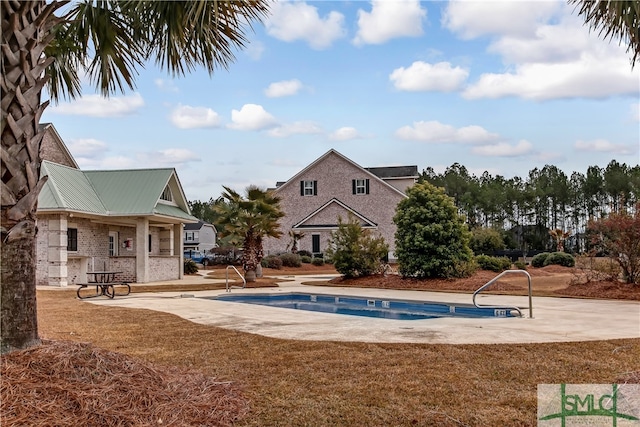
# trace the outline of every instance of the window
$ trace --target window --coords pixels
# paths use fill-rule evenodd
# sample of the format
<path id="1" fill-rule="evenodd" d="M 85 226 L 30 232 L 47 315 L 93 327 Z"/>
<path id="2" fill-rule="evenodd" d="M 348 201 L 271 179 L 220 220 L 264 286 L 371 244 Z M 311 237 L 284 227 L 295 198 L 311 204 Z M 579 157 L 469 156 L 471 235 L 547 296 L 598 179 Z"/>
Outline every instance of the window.
<path id="1" fill-rule="evenodd" d="M 151 253 L 152 251 L 152 236 L 150 233 L 148 236 L 148 252 Z"/>
<path id="2" fill-rule="evenodd" d="M 170 190 L 169 186 L 166 186 L 160 198 L 162 200 L 169 201 L 173 201 L 172 196 L 171 190 Z"/>
<path id="3" fill-rule="evenodd" d="M 119 243 L 118 236 L 118 232 L 109 232 L 109 256 L 118 256 L 118 247 Z"/>
<path id="4" fill-rule="evenodd" d="M 304 181 L 300 181 L 300 190 L 301 196 L 313 196 L 317 195 L 317 181 L 305 180 Z"/>
<path id="5" fill-rule="evenodd" d="M 312 253 L 319 253 L 320 251 L 320 236 L 321 235 L 315 234 L 313 235 L 312 236 Z"/>
<path id="6" fill-rule="evenodd" d="M 195 241 L 195 232 L 189 231 L 191 232 L 185 232 L 185 241 Z"/>
<path id="7" fill-rule="evenodd" d="M 78 249 L 77 242 L 78 244 L 78 232 L 77 228 L 68 228 L 67 231 L 67 251 L 77 251 Z"/>
<path id="8" fill-rule="evenodd" d="M 352 180 L 352 193 L 355 194 L 361 195 L 365 194 L 369 194 L 369 179 L 356 179 Z"/>

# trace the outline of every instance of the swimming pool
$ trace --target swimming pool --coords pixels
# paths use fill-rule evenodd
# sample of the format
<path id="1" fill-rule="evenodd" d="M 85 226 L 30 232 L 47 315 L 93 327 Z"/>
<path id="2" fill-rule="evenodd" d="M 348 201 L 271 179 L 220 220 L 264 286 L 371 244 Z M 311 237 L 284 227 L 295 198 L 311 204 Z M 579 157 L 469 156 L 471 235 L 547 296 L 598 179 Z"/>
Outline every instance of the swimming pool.
<path id="1" fill-rule="evenodd" d="M 262 305 L 283 308 L 330 313 L 371 317 L 401 320 L 415 320 L 446 317 L 486 318 L 495 317 L 515 317 L 509 308 L 479 308 L 469 304 L 385 299 L 377 299 L 366 297 L 301 293 L 284 293 L 280 294 L 245 294 L 223 295 L 203 298 L 221 301 Z"/>

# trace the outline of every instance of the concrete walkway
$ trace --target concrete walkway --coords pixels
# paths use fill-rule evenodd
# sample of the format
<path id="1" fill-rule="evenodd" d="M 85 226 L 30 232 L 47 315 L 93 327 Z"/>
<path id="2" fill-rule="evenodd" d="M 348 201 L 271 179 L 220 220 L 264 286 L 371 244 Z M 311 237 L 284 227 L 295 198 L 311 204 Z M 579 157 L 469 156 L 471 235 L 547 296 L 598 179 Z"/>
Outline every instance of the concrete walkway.
<path id="1" fill-rule="evenodd" d="M 560 342 L 640 337 L 640 302 L 540 297 L 533 297 L 533 318 L 442 318 L 418 320 L 396 320 L 334 314 L 210 300 L 201 297 L 225 294 L 224 290 L 192 292 L 135 293 L 125 297 L 117 297 L 113 300 L 103 297 L 86 301 L 98 305 L 148 309 L 171 313 L 193 322 L 278 338 L 304 340 L 349 341 L 389 343 L 429 343 L 466 344 Z M 358 296 L 379 299 L 395 299 L 471 304 L 471 294 L 353 288 L 301 285 L 316 280 L 327 280 L 328 276 L 312 276 L 284 276 L 279 288 L 231 289 L 233 294 L 298 292 Z M 528 306 L 527 297 L 487 295 L 478 298 L 479 304 Z M 197 276 L 170 283 L 196 283 Z M 527 316 L 529 310 L 522 310 Z"/>

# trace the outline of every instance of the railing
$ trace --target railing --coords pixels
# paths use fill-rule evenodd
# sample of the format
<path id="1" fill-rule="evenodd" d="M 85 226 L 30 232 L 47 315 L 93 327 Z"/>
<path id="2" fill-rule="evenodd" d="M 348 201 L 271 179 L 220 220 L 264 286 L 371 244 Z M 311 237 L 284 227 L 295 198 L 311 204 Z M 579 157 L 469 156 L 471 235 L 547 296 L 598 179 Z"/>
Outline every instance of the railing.
<path id="1" fill-rule="evenodd" d="M 235 266 L 229 264 L 226 268 L 226 292 L 230 292 L 231 287 L 232 288 L 243 289 L 246 287 L 246 281 L 243 275 L 239 273 Z M 243 286 L 242 287 L 236 286 L 229 286 L 229 278 L 228 276 L 229 268 L 231 268 L 239 275 L 243 282 Z"/>
<path id="2" fill-rule="evenodd" d="M 480 305 L 476 303 L 476 296 L 482 291 L 499 280 L 503 276 L 507 274 L 522 274 L 526 275 L 528 282 L 528 291 L 529 313 L 529 318 L 533 318 L 532 309 L 532 294 L 531 277 L 527 271 L 523 270 L 505 270 L 497 276 L 475 291 L 473 295 L 473 303 L 475 307 L 480 308 L 508 309 L 514 310 L 518 312 L 520 317 L 523 317 L 522 312 L 519 307 L 511 306 L 502 306 Z"/>

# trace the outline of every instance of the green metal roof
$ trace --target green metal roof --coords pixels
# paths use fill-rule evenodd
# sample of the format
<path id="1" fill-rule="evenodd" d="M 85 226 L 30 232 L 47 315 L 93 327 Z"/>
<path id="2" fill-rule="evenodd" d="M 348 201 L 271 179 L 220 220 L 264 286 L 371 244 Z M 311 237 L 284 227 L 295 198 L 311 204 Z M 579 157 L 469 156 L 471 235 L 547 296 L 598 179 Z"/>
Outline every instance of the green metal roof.
<path id="1" fill-rule="evenodd" d="M 38 210 L 65 210 L 92 213 L 100 215 L 111 216 L 155 215 L 181 219 L 190 222 L 198 220 L 190 214 L 174 169 L 107 170 L 103 171 L 83 171 L 45 161 L 42 164 L 42 175 L 48 175 L 49 179 L 39 195 Z M 177 187 L 180 191 L 172 191 L 176 206 L 164 203 L 159 200 L 166 186 L 171 183 L 170 187 Z"/>
<path id="2" fill-rule="evenodd" d="M 49 179 L 42 188 L 38 201 L 38 209 L 62 209 L 99 214 L 106 214 L 107 210 L 90 181 L 81 170 L 46 161 L 42 163 L 41 175 L 48 175 Z"/>
<path id="3" fill-rule="evenodd" d="M 117 212 L 123 214 L 149 214 L 153 213 L 155 206 L 173 173 L 173 169 L 146 169 L 142 170 L 119 170 L 97 171 L 85 171 L 84 173 L 93 185 L 109 212 Z"/>

